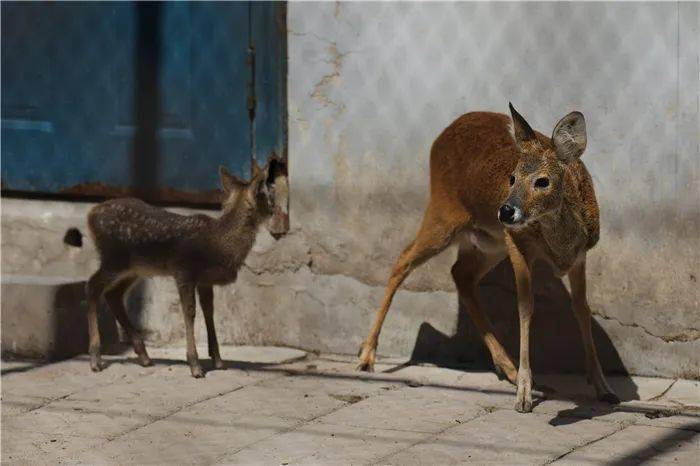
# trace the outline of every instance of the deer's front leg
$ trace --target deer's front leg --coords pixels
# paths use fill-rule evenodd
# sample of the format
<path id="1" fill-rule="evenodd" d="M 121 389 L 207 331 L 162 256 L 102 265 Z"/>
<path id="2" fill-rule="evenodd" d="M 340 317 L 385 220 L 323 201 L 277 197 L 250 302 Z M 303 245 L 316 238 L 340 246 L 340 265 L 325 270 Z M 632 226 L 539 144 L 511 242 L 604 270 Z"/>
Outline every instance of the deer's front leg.
<path id="1" fill-rule="evenodd" d="M 599 400 L 614 404 L 619 403 L 620 401 L 608 384 L 604 376 L 597 354 L 592 335 L 591 324 L 591 313 L 590 308 L 587 302 L 586 293 L 585 260 L 572 268 L 568 275 L 570 281 L 573 311 L 579 326 L 585 352 L 585 363 L 588 381 L 593 385 Z"/>
<path id="2" fill-rule="evenodd" d="M 515 407 L 516 411 L 523 413 L 532 412 L 532 397 L 531 393 L 532 379 L 529 357 L 529 347 L 530 325 L 534 306 L 534 302 L 531 285 L 531 272 L 529 263 L 521 252 L 511 241 L 507 241 L 510 257 L 513 267 L 516 281 L 520 329 L 520 345 L 519 366 L 517 378 L 517 391 Z"/>
<path id="3" fill-rule="evenodd" d="M 198 378 L 204 377 L 204 372 L 199 362 L 194 337 L 194 322 L 196 309 L 195 304 L 195 284 L 189 280 L 181 279 L 176 279 L 179 294 L 185 322 L 187 349 L 187 361 L 190 367 L 191 371 L 193 377 Z"/>

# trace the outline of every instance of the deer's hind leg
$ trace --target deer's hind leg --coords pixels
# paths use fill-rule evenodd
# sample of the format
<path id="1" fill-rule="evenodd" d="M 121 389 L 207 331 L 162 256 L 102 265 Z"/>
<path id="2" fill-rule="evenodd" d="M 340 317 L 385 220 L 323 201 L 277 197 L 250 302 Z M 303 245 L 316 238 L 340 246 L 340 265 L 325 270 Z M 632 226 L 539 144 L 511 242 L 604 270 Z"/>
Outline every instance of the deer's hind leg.
<path id="1" fill-rule="evenodd" d="M 99 302 L 105 291 L 109 289 L 119 277 L 119 273 L 102 266 L 88 280 L 86 291 L 87 297 L 87 311 L 89 338 L 89 344 L 90 364 L 92 371 L 97 372 L 101 371 L 104 367 L 101 357 L 101 345 L 98 321 L 98 316 Z"/>
<path id="2" fill-rule="evenodd" d="M 472 245 L 461 245 L 458 258 L 453 267 L 451 272 L 458 291 L 460 303 L 468 312 L 473 323 L 481 336 L 491 355 L 496 370 L 501 371 L 511 383 L 517 384 L 517 371 L 512 359 L 496 337 L 493 327 L 478 298 L 477 288 L 480 281 L 492 268 L 506 256 L 505 252 L 495 252 L 489 255 L 477 249 Z"/>
<path id="3" fill-rule="evenodd" d="M 358 370 L 367 371 L 372 371 L 374 366 L 379 335 L 384 321 L 394 296 L 398 288 L 413 270 L 442 251 L 451 244 L 455 235 L 469 220 L 468 213 L 458 210 L 453 211 L 451 215 L 446 218 L 440 216 L 429 205 L 416 238 L 409 246 L 405 248 L 394 265 L 387 285 L 382 303 L 370 332 L 360 349 Z"/>
<path id="4" fill-rule="evenodd" d="M 213 315 L 214 311 L 213 300 L 213 287 L 210 285 L 198 285 L 197 290 L 199 297 L 199 301 L 204 315 L 207 333 L 209 355 L 212 360 L 215 369 L 223 369 L 224 365 L 219 352 L 219 347 L 215 327 Z"/>
<path id="5" fill-rule="evenodd" d="M 132 343 L 134 350 L 137 355 L 140 364 L 145 367 L 153 364 L 148 355 L 140 332 L 133 325 L 128 317 L 124 304 L 124 297 L 129 290 L 138 279 L 136 276 L 128 276 L 118 281 L 104 293 L 105 299 L 110 309 L 126 333 Z"/>

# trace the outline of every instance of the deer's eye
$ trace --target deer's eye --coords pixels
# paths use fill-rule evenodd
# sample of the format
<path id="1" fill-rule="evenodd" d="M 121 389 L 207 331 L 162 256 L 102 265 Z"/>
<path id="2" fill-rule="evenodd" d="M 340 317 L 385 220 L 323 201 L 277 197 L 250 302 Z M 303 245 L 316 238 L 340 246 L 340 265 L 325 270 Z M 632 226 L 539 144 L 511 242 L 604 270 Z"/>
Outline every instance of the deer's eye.
<path id="1" fill-rule="evenodd" d="M 510 186 L 513 186 L 515 182 L 515 176 L 513 175 L 511 175 L 509 179 L 509 182 Z"/>
<path id="2" fill-rule="evenodd" d="M 536 180 L 534 186 L 537 188 L 545 188 L 549 186 L 549 179 L 545 177 L 541 177 Z"/>

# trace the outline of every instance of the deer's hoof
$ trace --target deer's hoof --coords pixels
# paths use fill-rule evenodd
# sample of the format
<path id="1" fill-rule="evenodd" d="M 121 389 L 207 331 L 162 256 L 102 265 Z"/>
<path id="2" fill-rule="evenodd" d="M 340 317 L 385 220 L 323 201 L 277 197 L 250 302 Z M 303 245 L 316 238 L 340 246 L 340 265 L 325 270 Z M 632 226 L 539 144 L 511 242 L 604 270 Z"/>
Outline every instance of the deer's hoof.
<path id="1" fill-rule="evenodd" d="M 528 413 L 532 411 L 532 400 L 528 400 L 523 398 L 524 399 L 520 399 L 516 400 L 515 406 L 515 410 L 520 413 Z"/>
<path id="2" fill-rule="evenodd" d="M 361 361 L 356 367 L 357 372 L 358 371 L 367 372 L 374 372 L 374 364 L 367 361 Z"/>
<path id="3" fill-rule="evenodd" d="M 494 368 L 496 374 L 500 380 L 506 380 L 512 384 L 517 386 L 517 371 L 512 364 L 510 366 L 504 365 L 495 364 Z"/>
<path id="4" fill-rule="evenodd" d="M 203 370 L 201 366 L 197 365 L 195 366 L 191 366 L 191 371 L 192 377 L 197 378 L 202 378 L 205 376 L 205 372 Z"/>
<path id="5" fill-rule="evenodd" d="M 597 398 L 601 401 L 604 402 L 611 404 L 619 404 L 620 400 L 618 396 L 611 392 L 607 392 L 602 394 Z"/>
<path id="6" fill-rule="evenodd" d="M 366 372 L 373 372 L 376 354 L 376 350 L 370 346 L 365 343 L 360 347 L 359 356 L 360 361 L 355 370 Z"/>

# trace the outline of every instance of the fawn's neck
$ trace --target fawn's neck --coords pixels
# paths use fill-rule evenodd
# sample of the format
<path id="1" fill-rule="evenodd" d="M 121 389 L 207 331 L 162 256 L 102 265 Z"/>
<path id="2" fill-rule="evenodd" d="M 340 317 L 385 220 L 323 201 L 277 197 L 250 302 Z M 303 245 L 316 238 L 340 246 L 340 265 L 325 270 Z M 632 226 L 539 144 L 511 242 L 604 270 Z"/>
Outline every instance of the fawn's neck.
<path id="1" fill-rule="evenodd" d="M 244 261 L 251 249 L 255 240 L 256 235 L 260 225 L 264 220 L 263 216 L 259 215 L 255 207 L 242 200 L 235 205 L 224 209 L 222 215 L 218 218 L 214 229 L 215 241 L 220 247 L 226 261 L 231 267 L 238 268 Z"/>

